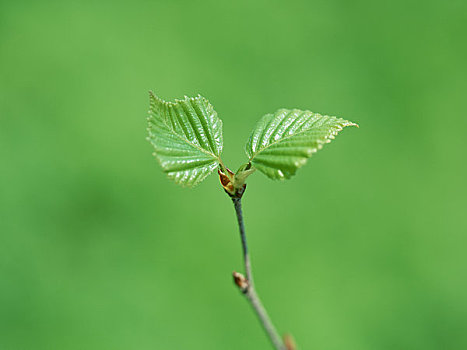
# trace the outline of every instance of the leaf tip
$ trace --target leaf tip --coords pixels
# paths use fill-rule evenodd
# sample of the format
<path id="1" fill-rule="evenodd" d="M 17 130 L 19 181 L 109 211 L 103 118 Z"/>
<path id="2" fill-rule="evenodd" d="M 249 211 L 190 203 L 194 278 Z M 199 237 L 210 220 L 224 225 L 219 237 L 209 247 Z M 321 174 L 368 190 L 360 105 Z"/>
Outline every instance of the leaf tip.
<path id="1" fill-rule="evenodd" d="M 150 99 L 158 99 L 157 95 L 151 90 L 148 91 Z"/>

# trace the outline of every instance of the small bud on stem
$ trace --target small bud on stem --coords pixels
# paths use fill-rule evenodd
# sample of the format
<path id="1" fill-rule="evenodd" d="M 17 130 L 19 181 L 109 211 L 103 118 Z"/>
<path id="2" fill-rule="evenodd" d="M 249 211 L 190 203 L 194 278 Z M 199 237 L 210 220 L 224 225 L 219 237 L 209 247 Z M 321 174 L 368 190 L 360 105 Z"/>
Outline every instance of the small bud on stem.
<path id="1" fill-rule="evenodd" d="M 244 184 L 244 183 L 239 186 L 235 186 L 235 175 L 230 169 L 226 168 L 225 167 L 226 172 L 224 172 L 220 169 L 218 169 L 218 172 L 221 184 L 227 194 L 232 198 L 241 198 L 246 188 L 246 184 Z"/>
<path id="2" fill-rule="evenodd" d="M 284 343 L 287 350 L 296 350 L 296 344 L 293 337 L 289 334 L 285 334 L 283 337 Z"/>
<path id="3" fill-rule="evenodd" d="M 246 293 L 249 286 L 247 279 L 245 278 L 243 274 L 239 273 L 234 271 L 233 274 L 234 283 L 238 286 L 243 293 Z"/>

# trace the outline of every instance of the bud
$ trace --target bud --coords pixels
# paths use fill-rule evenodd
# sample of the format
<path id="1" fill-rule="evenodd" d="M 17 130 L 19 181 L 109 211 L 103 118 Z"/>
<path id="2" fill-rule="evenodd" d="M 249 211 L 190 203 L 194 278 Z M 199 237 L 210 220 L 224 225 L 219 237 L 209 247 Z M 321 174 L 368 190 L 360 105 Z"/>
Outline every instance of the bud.
<path id="1" fill-rule="evenodd" d="M 233 184 L 231 180 L 234 176 L 234 174 L 230 169 L 226 168 L 227 171 L 230 176 L 229 176 L 223 172 L 219 169 L 218 168 L 218 172 L 220 179 L 221 184 L 226 192 L 231 196 L 235 194 L 235 190 Z"/>
<path id="2" fill-rule="evenodd" d="M 243 293 L 245 293 L 247 290 L 249 285 L 247 279 L 240 273 L 234 271 L 233 274 L 234 283 L 238 286 Z"/>
<path id="3" fill-rule="evenodd" d="M 285 334 L 283 337 L 284 342 L 286 350 L 296 350 L 296 344 L 293 338 L 290 334 Z"/>
<path id="4" fill-rule="evenodd" d="M 236 181 L 236 175 L 229 169 L 225 167 L 226 173 L 225 173 L 220 169 L 218 169 L 218 172 L 221 184 L 228 195 L 232 198 L 241 198 L 246 188 L 246 184 L 243 183 L 239 184 Z"/>

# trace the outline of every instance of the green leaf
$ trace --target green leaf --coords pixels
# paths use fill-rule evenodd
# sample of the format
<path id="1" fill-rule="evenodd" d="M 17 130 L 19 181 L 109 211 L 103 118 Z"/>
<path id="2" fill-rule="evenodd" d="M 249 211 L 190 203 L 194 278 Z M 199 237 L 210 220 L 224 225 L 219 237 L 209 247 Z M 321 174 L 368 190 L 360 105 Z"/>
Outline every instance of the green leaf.
<path id="1" fill-rule="evenodd" d="M 184 100 L 175 100 L 175 102 L 168 102 L 164 101 L 150 92 L 150 106 L 148 122 L 149 141 L 153 145 L 155 150 L 154 154 L 169 177 L 179 184 L 186 186 L 195 186 L 203 180 L 221 163 L 220 156 L 223 147 L 222 130 L 222 122 L 207 99 L 199 95 L 194 98 L 185 97 Z"/>
<path id="2" fill-rule="evenodd" d="M 272 179 L 287 179 L 294 175 L 297 169 L 304 165 L 311 155 L 333 139 L 337 133 L 347 126 L 359 126 L 354 123 L 337 117 L 325 116 L 308 111 L 280 109 L 276 113 L 263 116 L 252 133 L 246 145 L 246 152 L 255 168 L 259 170 Z"/>

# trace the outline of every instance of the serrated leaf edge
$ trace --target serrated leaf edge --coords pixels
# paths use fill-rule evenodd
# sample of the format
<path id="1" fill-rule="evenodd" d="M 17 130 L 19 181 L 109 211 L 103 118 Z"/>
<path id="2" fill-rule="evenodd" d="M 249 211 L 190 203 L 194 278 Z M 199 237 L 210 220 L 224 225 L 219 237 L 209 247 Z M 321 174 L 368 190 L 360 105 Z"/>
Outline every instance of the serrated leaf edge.
<path id="1" fill-rule="evenodd" d="M 295 164 L 297 170 L 306 164 L 307 160 L 315 153 L 323 148 L 324 144 L 330 143 L 340 131 L 342 131 L 345 127 L 352 126 L 359 128 L 358 124 L 336 116 L 323 115 L 306 110 L 304 111 L 298 110 L 299 111 L 306 113 L 308 112 L 320 117 L 336 118 L 339 124 L 339 125 L 331 127 L 331 132 L 323 137 L 316 140 L 318 146 L 314 147 L 310 147 L 307 155 L 303 161 Z M 266 150 L 272 146 L 301 134 L 308 132 L 312 129 L 310 128 L 285 137 L 278 140 L 257 151 L 250 157 L 248 149 L 249 141 L 245 146 L 245 151 L 249 159 L 253 166 L 255 161 L 254 158 L 260 153 Z M 255 167 L 257 169 L 268 177 L 274 180 L 282 180 L 288 179 L 295 175 L 295 172 L 288 177 L 279 169 L 276 169 L 280 177 L 279 178 L 271 177 L 260 169 Z M 280 108 L 275 113 L 267 114 L 261 118 L 263 118 L 269 115 L 274 117 L 274 114 L 282 110 L 289 110 L 284 108 Z M 293 109 L 289 111 L 297 110 Z"/>
<path id="2" fill-rule="evenodd" d="M 339 117 L 324 115 L 306 110 L 305 112 L 309 112 L 321 117 L 337 118 L 338 120 L 342 120 L 344 125 L 333 126 L 332 128 L 333 130 L 331 134 L 325 136 L 321 139 L 317 139 L 318 144 L 318 148 L 311 148 L 316 150 L 311 152 L 315 153 L 318 150 L 322 149 L 324 143 L 330 143 L 332 139 L 335 139 L 335 136 L 346 127 L 351 126 L 355 126 L 359 129 L 359 125 Z M 307 129 L 294 134 L 290 135 L 280 139 L 255 152 L 249 159 L 249 162 L 253 160 L 255 156 L 269 148 L 274 145 L 294 137 L 303 133 L 309 132 L 312 129 Z M 248 156 L 248 151 L 246 148 L 245 150 Z M 246 144 L 245 148 L 248 146 Z"/>
<path id="3" fill-rule="evenodd" d="M 163 122 L 170 130 L 173 134 L 186 143 L 190 145 L 204 153 L 211 156 L 220 163 L 221 161 L 220 157 L 204 149 L 184 138 L 179 135 L 173 128 L 173 126 L 168 124 L 164 118 Z M 149 91 L 150 96 L 157 100 L 161 103 L 169 107 L 174 107 L 177 103 L 182 102 L 189 100 L 193 100 L 196 98 L 185 96 L 185 100 L 175 99 L 174 98 L 174 102 L 166 101 L 160 98 L 151 91 Z M 209 103 L 209 101 L 205 98 L 198 93 L 198 97 Z M 150 106 L 149 114 L 152 116 L 152 106 Z M 222 151 L 222 145 L 220 151 Z M 220 120 L 221 124 L 223 122 Z"/>
<path id="4" fill-rule="evenodd" d="M 157 160 L 163 171 L 168 179 L 185 188 L 189 187 L 192 188 L 196 187 L 220 165 L 224 167 L 223 163 L 220 157 L 204 149 L 184 138 L 179 135 L 173 128 L 173 126 L 167 123 L 165 118 L 161 118 L 163 123 L 171 132 L 171 133 L 184 142 L 192 146 L 202 152 L 212 157 L 217 164 L 213 164 L 207 168 L 209 168 L 208 172 L 202 179 L 198 181 L 193 184 L 184 183 L 179 181 L 169 174 L 170 172 L 165 171 L 161 160 L 156 152 L 152 152 L 152 154 Z M 175 104 L 189 100 L 194 100 L 195 98 L 199 98 L 210 104 L 209 100 L 199 94 L 195 97 L 189 97 L 185 95 L 183 100 L 178 99 L 174 99 L 174 102 L 166 101 L 159 97 L 151 90 L 149 92 L 149 96 L 158 102 L 166 106 L 174 107 Z M 147 119 L 149 125 L 150 123 L 150 119 L 154 118 L 155 112 L 151 103 L 148 113 L 149 115 Z M 223 149 L 223 142 L 222 142 L 219 152 L 220 154 Z M 148 142 L 152 145 L 150 137 L 146 137 Z M 221 119 L 219 119 L 221 126 L 221 130 L 223 124 Z M 150 127 L 148 127 L 146 131 L 150 132 Z M 222 139 L 222 133 L 221 136 Z"/>

